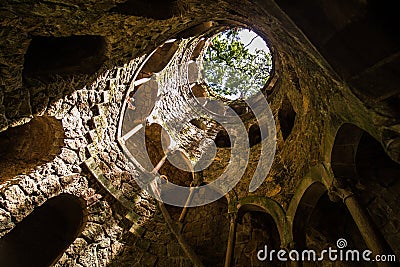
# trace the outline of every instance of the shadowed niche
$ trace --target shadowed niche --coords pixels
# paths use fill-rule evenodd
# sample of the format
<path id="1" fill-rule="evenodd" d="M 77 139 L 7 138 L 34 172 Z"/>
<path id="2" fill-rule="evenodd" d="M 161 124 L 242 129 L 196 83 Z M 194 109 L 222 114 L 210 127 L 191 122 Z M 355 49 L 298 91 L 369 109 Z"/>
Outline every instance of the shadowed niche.
<path id="1" fill-rule="evenodd" d="M 215 139 L 215 143 L 218 148 L 231 148 L 231 142 L 228 133 L 224 130 L 220 130 L 217 134 L 217 135 Z"/>
<path id="2" fill-rule="evenodd" d="M 16 226 L 13 230 L 0 239 L 0 266 L 15 267 L 28 266 L 43 267 L 52 266 L 76 238 L 82 230 L 85 223 L 85 217 L 86 207 L 84 201 L 75 196 L 68 194 L 62 194 L 58 196 L 50 199 L 41 206 L 36 209 L 29 215 L 19 223 Z"/>
<path id="3" fill-rule="evenodd" d="M 107 46 L 104 37 L 92 35 L 83 35 L 81 36 L 55 37 L 34 36 L 32 40 L 25 56 L 24 69 L 23 74 L 24 78 L 33 78 L 42 80 L 44 82 L 51 82 L 55 76 L 67 77 L 71 75 L 84 74 L 94 74 L 100 68 L 107 58 L 106 55 Z"/>
<path id="4" fill-rule="evenodd" d="M 321 183 L 317 182 L 310 185 L 304 192 L 299 204 L 294 218 L 293 227 L 293 237 L 296 250 L 301 250 L 311 249 L 319 252 L 329 247 L 335 247 L 336 243 L 339 238 L 345 238 L 349 243 L 349 247 L 361 250 L 367 249 L 359 230 L 346 206 L 340 202 L 332 202 L 329 198 L 325 186 Z M 316 266 L 308 261 L 304 261 L 301 266 Z M 359 266 L 357 262 L 351 263 L 345 266 Z M 324 266 L 328 263 L 325 259 L 320 263 Z"/>
<path id="5" fill-rule="evenodd" d="M 148 1 L 134 0 L 128 0 L 128 1 L 118 4 L 113 8 L 112 7 L 111 12 L 115 12 L 120 14 L 136 16 L 150 18 L 158 20 L 163 20 L 171 18 L 177 13 L 177 0 L 152 0 Z"/>
<path id="6" fill-rule="evenodd" d="M 273 218 L 270 214 L 266 213 L 264 209 L 251 204 L 249 205 L 245 205 L 240 208 L 238 212 L 238 221 L 236 234 L 235 251 L 234 255 L 235 265 L 233 266 L 284 266 L 284 264 L 275 260 L 272 262 L 262 262 L 258 260 L 257 255 L 258 251 L 263 249 L 266 244 L 269 250 L 279 249 L 281 245 L 281 242 L 277 226 Z"/>
<path id="7" fill-rule="evenodd" d="M 349 123 L 345 123 L 340 128 L 337 133 L 331 155 L 331 162 L 332 170 L 336 177 L 342 181 L 356 193 L 360 202 L 364 204 L 374 224 L 375 230 L 381 243 L 389 253 L 399 253 L 400 249 L 398 249 L 390 226 L 387 222 L 393 220 L 396 214 L 400 184 L 399 176 L 400 174 L 400 165 L 391 159 L 385 152 L 381 144 L 372 136 L 361 128 Z M 394 192 L 390 195 L 386 192 Z"/>
<path id="8" fill-rule="evenodd" d="M 40 117 L 34 117 L 30 122 L 20 126 L 8 129 L 8 130 L 0 133 L 0 183 L 17 175 L 29 172 L 35 167 L 46 162 L 52 161 L 55 157 L 57 155 L 61 153 L 61 148 L 64 144 L 64 130 L 61 121 L 59 121 L 53 117 L 42 116 Z"/>
<path id="9" fill-rule="evenodd" d="M 248 132 L 249 139 L 249 143 L 250 147 L 251 147 L 260 143 L 262 139 L 261 136 L 261 132 L 258 124 L 253 124 L 249 129 L 249 134 Z"/>
<path id="10" fill-rule="evenodd" d="M 286 96 L 282 103 L 281 109 L 279 110 L 278 115 L 279 120 L 282 134 L 284 140 L 288 139 L 287 138 L 290 134 L 294 126 L 295 121 L 296 113 L 294 110 L 292 105 L 287 97 Z"/>

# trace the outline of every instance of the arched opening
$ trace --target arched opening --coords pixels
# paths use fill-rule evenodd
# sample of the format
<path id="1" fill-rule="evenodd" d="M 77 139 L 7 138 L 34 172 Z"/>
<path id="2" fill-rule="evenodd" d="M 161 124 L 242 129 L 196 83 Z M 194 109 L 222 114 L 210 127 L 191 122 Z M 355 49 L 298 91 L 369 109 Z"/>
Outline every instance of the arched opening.
<path id="1" fill-rule="evenodd" d="M 220 130 L 217 134 L 217 135 L 215 139 L 215 143 L 218 148 L 231 148 L 231 143 L 230 138 L 226 130 Z"/>
<path id="2" fill-rule="evenodd" d="M 129 93 L 129 95 L 125 102 L 127 102 L 125 111 L 124 112 L 124 118 L 122 124 L 122 135 L 124 135 L 133 129 L 139 124 L 143 124 L 151 113 L 154 107 L 157 98 L 158 90 L 158 86 L 157 82 L 153 80 L 150 80 L 140 85 Z"/>
<path id="3" fill-rule="evenodd" d="M 346 249 L 354 249 L 361 251 L 368 249 L 360 232 L 346 206 L 341 202 L 333 202 L 330 200 L 327 191 L 319 198 L 317 203 L 313 209 L 306 226 L 303 239 L 305 240 L 304 249 L 311 249 L 316 251 L 319 257 L 321 251 L 330 247 L 335 248 L 337 247 L 337 240 L 344 238 L 347 242 Z M 302 266 L 315 266 L 315 262 L 305 261 Z M 347 266 L 359 266 L 359 262 L 346 262 Z M 323 260 L 328 263 L 328 259 Z"/>
<path id="4" fill-rule="evenodd" d="M 0 239 L 0 265 L 10 267 L 32 266 L 43 267 L 50 266 L 55 263 L 68 247 L 77 237 L 83 229 L 85 223 L 86 209 L 85 202 L 75 196 L 68 194 L 62 194 L 58 196 L 50 199 L 41 206 L 37 208 L 28 216 L 15 226 L 13 230 Z"/>
<path id="5" fill-rule="evenodd" d="M 193 51 L 191 56 L 191 60 L 196 60 L 200 55 L 206 43 L 206 41 L 207 40 L 203 39 L 199 41 L 197 45 Z"/>
<path id="6" fill-rule="evenodd" d="M 281 241 L 277 226 L 271 215 L 265 212 L 265 210 L 257 206 L 251 205 L 243 205 L 238 212 L 238 221 L 236 233 L 236 238 L 234 254 L 234 258 L 235 266 L 285 266 L 276 260 L 271 262 L 267 261 L 263 262 L 257 258 L 257 253 L 259 250 L 263 250 L 265 245 L 267 246 L 268 250 L 279 250 L 281 246 Z"/>
<path id="7" fill-rule="evenodd" d="M 293 236 L 295 244 L 298 249 L 302 249 L 306 248 L 306 239 L 305 232 L 313 210 L 321 196 L 325 193 L 326 189 L 323 184 L 319 183 L 313 183 L 306 189 L 298 205 L 293 222 Z"/>
<path id="8" fill-rule="evenodd" d="M 208 128 L 207 127 L 200 119 L 194 119 L 190 120 L 190 123 L 199 129 L 204 131 Z"/>
<path id="9" fill-rule="evenodd" d="M 53 117 L 35 117 L 29 122 L 23 125 L 12 128 L 0 133 L 0 183 L 19 174 L 27 173 L 40 164 L 53 160 L 55 156 L 61 153 L 61 148 L 64 144 L 64 130 L 61 121 L 59 121 Z"/>
<path id="10" fill-rule="evenodd" d="M 179 47 L 179 42 L 181 41 L 171 41 L 165 43 L 158 47 L 144 65 L 139 74 L 138 78 L 144 78 L 152 76 L 155 73 L 157 73 L 161 71 L 165 68 L 172 58 Z"/>
<path id="11" fill-rule="evenodd" d="M 278 117 L 281 129 L 281 132 L 284 140 L 286 140 L 290 134 L 294 126 L 296 114 L 290 101 L 286 96 L 283 101 L 280 109 L 278 113 Z"/>
<path id="12" fill-rule="evenodd" d="M 357 173 L 355 163 L 355 157 L 360 139 L 363 134 L 363 130 L 352 124 L 345 123 L 341 126 L 337 133 L 331 155 L 332 169 L 334 173 L 335 177 L 347 180 L 355 179 L 357 177 Z"/>
<path id="13" fill-rule="evenodd" d="M 181 186 L 190 186 L 192 179 L 191 167 L 192 168 L 190 161 L 184 153 L 179 150 L 170 153 L 165 161 L 159 169 L 157 174 L 164 175 L 168 182 Z M 147 154 L 153 166 L 157 166 L 157 165 L 162 159 L 166 155 L 164 150 L 168 146 L 170 141 L 168 133 L 164 129 L 161 125 L 154 123 L 147 127 L 146 128 L 146 140 L 145 138 Z M 149 171 L 153 171 L 150 168 Z"/>
<path id="14" fill-rule="evenodd" d="M 191 88 L 191 90 L 193 94 L 198 100 L 202 100 L 201 102 L 203 105 L 205 101 L 204 101 L 207 96 L 208 96 L 207 91 L 204 85 L 196 84 L 194 84 Z"/>
<path id="15" fill-rule="evenodd" d="M 332 165 L 332 169 L 336 177 L 342 180 L 351 188 L 368 212 L 376 230 L 382 237 L 383 246 L 389 251 L 394 251 L 398 257 L 400 251 L 396 245 L 400 235 L 397 230 L 400 225 L 400 217 L 396 212 L 398 204 L 398 196 L 400 192 L 400 165 L 392 160 L 385 152 L 381 144 L 365 131 L 352 124 L 344 124 L 338 131 L 334 144 L 331 157 Z"/>
<path id="16" fill-rule="evenodd" d="M 107 58 L 106 56 L 107 46 L 104 37 L 92 35 L 85 35 L 77 36 L 59 37 L 53 37 L 35 36 L 32 40 L 25 56 L 24 69 L 24 78 L 32 78 L 39 79 L 46 82 L 51 82 L 56 76 L 67 77 L 71 75 L 81 74 L 93 74 L 100 68 Z"/>
<path id="17" fill-rule="evenodd" d="M 240 116 L 245 114 L 249 112 L 249 110 L 251 110 L 245 102 L 244 103 L 238 102 L 240 101 L 236 101 L 228 107 L 232 108 L 235 113 Z"/>
<path id="18" fill-rule="evenodd" d="M 262 139 L 261 136 L 261 131 L 258 124 L 253 124 L 249 129 L 248 135 L 249 137 L 249 144 L 251 148 L 253 146 L 260 143 Z"/>
<path id="19" fill-rule="evenodd" d="M 300 251 L 308 249 L 315 250 L 317 258 L 320 256 L 321 251 L 330 247 L 336 248 L 337 239 L 344 238 L 348 243 L 347 247 L 350 249 L 357 249 L 362 250 L 367 249 L 360 232 L 346 206 L 340 202 L 332 202 L 329 198 L 327 191 L 323 184 L 317 182 L 310 185 L 305 191 L 299 203 L 293 222 L 293 236 L 296 250 Z M 314 261 L 304 261 L 301 266 L 316 266 Z M 328 260 L 326 257 L 321 264 L 328 264 Z M 352 264 L 345 266 L 357 266 L 358 263 Z"/>

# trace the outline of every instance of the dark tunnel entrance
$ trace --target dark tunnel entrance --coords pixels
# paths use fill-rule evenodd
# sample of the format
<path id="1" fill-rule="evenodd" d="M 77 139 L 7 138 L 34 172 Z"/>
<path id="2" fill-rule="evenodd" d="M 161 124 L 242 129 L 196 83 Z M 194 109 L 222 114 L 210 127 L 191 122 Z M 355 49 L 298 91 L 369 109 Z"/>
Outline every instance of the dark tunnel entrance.
<path id="1" fill-rule="evenodd" d="M 50 266 L 55 263 L 72 242 L 73 242 L 82 230 L 85 222 L 85 207 L 83 201 L 75 196 L 67 194 L 62 194 L 52 198 L 36 209 L 16 226 L 13 230 L 0 239 L 0 266 L 15 267 L 29 266 L 40 267 L 45 267 Z"/>

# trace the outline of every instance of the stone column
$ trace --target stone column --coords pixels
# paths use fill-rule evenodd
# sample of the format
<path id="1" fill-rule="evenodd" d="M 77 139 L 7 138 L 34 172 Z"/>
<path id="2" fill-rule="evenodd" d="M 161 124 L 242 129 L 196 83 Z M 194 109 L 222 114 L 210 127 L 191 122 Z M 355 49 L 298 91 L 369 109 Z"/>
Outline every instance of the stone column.
<path id="1" fill-rule="evenodd" d="M 369 215 L 364 209 L 357 199 L 356 195 L 349 189 L 345 189 L 336 187 L 329 191 L 331 200 L 336 201 L 339 199 L 342 200 L 348 209 L 360 232 L 367 246 L 372 252 L 373 257 L 376 255 L 386 255 L 389 253 L 383 244 L 383 240 L 377 232 L 373 225 L 372 220 Z M 391 263 L 380 262 L 376 262 L 378 266 L 392 266 Z"/>
<path id="2" fill-rule="evenodd" d="M 228 214 L 230 221 L 230 226 L 228 240 L 227 248 L 226 252 L 225 267 L 231 267 L 234 253 L 235 242 L 236 236 L 237 217 L 237 213 L 235 212 Z"/>

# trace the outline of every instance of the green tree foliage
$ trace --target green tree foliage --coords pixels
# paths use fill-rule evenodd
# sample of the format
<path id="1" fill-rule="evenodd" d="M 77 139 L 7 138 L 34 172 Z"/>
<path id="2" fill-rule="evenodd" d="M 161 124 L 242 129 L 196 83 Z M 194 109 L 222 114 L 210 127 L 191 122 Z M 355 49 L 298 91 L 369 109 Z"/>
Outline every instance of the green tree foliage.
<path id="1" fill-rule="evenodd" d="M 240 98 L 246 98 L 254 94 L 264 86 L 268 79 L 271 71 L 272 63 L 271 54 L 267 51 L 256 49 L 252 54 L 249 50 L 248 47 L 257 35 L 247 44 L 242 43 L 239 36 L 240 29 L 230 29 L 215 36 L 212 41 L 205 54 L 203 62 L 205 78 L 212 90 L 219 95 L 235 99 Z"/>

